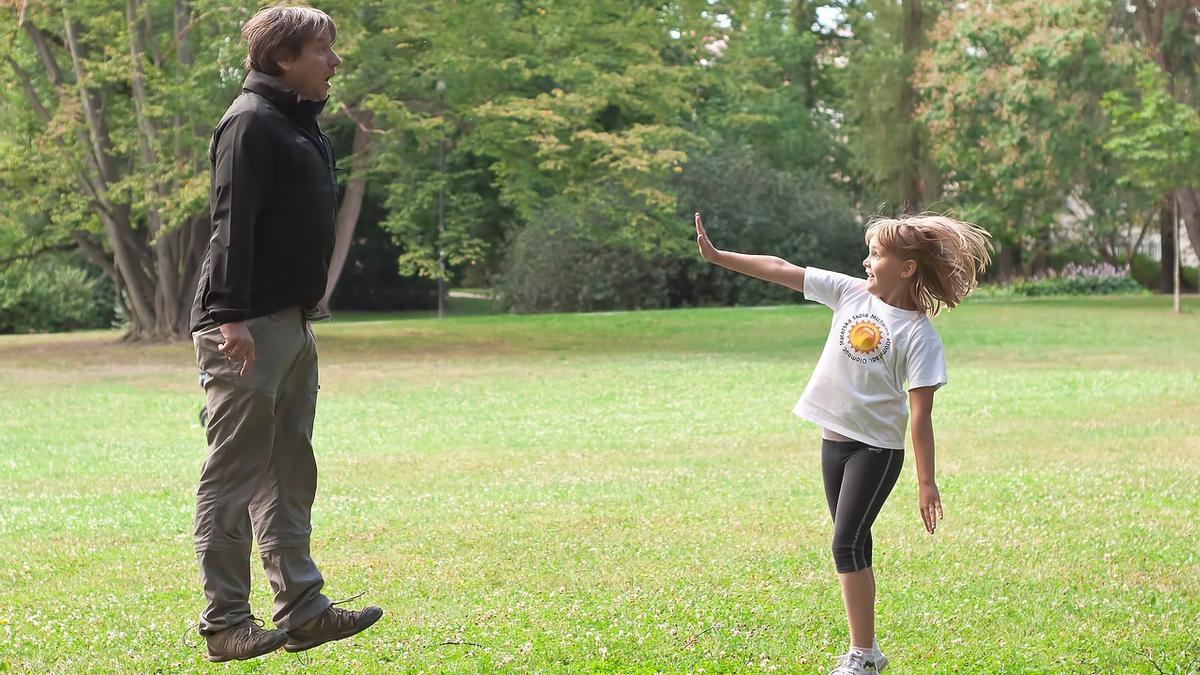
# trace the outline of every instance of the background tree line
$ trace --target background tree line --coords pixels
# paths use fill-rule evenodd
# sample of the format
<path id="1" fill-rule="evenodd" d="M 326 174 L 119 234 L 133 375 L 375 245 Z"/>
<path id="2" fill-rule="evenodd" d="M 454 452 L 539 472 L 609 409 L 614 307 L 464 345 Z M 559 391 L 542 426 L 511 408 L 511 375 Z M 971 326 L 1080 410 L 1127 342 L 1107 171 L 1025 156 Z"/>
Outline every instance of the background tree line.
<path id="1" fill-rule="evenodd" d="M 435 299 L 433 280 L 498 289 L 504 306 L 522 312 L 782 301 L 779 291 L 712 270 L 692 255 L 690 212 L 701 209 L 721 246 L 769 252 L 810 264 L 854 271 L 861 256 L 861 221 L 872 214 L 950 209 L 989 228 L 998 238 L 998 277 L 1035 273 L 1070 262 L 1129 264 L 1148 232 L 1159 234 L 1166 261 L 1175 245 L 1169 212 L 1177 201 L 1190 241 L 1200 241 L 1197 75 L 1200 0 L 1012 0 L 1008 2 L 921 0 L 589 0 L 331 0 L 320 5 L 339 22 L 338 49 L 345 61 L 324 119 L 345 169 L 330 301 L 335 308 L 428 307 Z M 239 30 L 257 4 L 211 0 L 9 0 L 0 14 L 5 85 L 0 104 L 0 332 L 124 321 L 133 340 L 181 337 L 209 230 L 207 152 L 211 130 L 244 78 Z"/>

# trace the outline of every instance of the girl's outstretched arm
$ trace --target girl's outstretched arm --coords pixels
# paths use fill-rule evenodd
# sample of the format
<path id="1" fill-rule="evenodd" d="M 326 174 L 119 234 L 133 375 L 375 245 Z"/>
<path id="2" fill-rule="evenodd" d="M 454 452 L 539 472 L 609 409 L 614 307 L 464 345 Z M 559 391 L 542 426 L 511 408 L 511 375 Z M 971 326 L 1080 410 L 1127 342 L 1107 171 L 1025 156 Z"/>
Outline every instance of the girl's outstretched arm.
<path id="1" fill-rule="evenodd" d="M 916 462 L 919 487 L 919 510 L 923 523 L 930 534 L 934 533 L 937 521 L 943 517 L 940 495 L 934 477 L 934 438 L 932 422 L 932 410 L 935 387 L 920 387 L 909 390 L 911 425 L 911 433 Z"/>
<path id="2" fill-rule="evenodd" d="M 710 262 L 742 274 L 785 286 L 798 292 L 804 292 L 805 269 L 774 256 L 744 254 L 716 249 L 709 240 L 703 227 L 700 214 L 696 212 L 695 219 L 698 247 L 703 258 Z"/>

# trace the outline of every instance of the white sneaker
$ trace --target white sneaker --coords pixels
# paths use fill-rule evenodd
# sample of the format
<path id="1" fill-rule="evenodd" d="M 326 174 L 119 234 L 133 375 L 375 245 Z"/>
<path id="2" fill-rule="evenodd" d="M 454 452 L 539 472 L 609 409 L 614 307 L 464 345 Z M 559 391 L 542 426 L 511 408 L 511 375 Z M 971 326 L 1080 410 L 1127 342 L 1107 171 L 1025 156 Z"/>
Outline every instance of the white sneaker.
<path id="1" fill-rule="evenodd" d="M 880 653 L 878 658 L 871 653 L 861 650 L 851 650 L 839 658 L 839 664 L 829 675 L 876 675 L 887 663 L 886 658 Z"/>
<path id="2" fill-rule="evenodd" d="M 881 672 L 888 666 L 888 659 L 884 656 L 879 647 L 877 639 L 874 639 L 872 643 L 872 649 L 877 671 Z"/>

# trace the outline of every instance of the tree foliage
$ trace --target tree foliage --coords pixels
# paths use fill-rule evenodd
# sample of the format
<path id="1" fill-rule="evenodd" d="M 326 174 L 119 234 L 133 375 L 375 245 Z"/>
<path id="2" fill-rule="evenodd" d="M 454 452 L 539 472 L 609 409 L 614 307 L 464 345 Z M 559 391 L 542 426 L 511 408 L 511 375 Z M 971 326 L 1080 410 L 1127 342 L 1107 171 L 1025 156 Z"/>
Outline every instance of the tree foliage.
<path id="1" fill-rule="evenodd" d="M 190 302 L 208 235 L 206 151 L 210 130 L 237 89 L 241 51 L 233 37 L 250 12 L 219 2 L 147 2 L 132 0 L 119 4 L 87 0 L 69 3 L 30 3 L 0 13 L 0 29 L 11 39 L 3 59 L 13 78 L 0 103 L 5 125 L 0 130 L 0 187 L 8 197 L 0 228 L 48 242 L 72 242 L 114 281 L 134 338 L 177 336 L 186 331 Z"/>
<path id="2" fill-rule="evenodd" d="M 1132 73 L 1136 60 L 1131 49 L 1110 38 L 1111 4 L 1103 0 L 1064 0 L 1054 3 L 1016 0 L 1004 3 L 960 3 L 942 14 L 931 35 L 931 46 L 919 63 L 917 80 L 925 98 L 919 113 L 930 129 L 933 155 L 944 173 L 948 200 L 974 219 L 989 224 L 1005 249 L 1024 249 L 1042 258 L 1050 251 L 1060 217 L 1072 200 L 1083 203 L 1084 226 L 1099 231 L 1131 216 L 1126 194 L 1110 204 L 1104 201 L 1118 186 L 1113 179 L 1117 162 L 1103 142 L 1109 125 L 1100 102 L 1104 93 L 1122 85 Z"/>
<path id="3" fill-rule="evenodd" d="M 397 273 L 488 284 L 551 232 L 562 231 L 586 251 L 612 250 L 659 267 L 665 302 L 746 301 L 751 296 L 708 285 L 691 268 L 690 212 L 714 210 L 743 245 L 835 260 L 864 216 L 879 208 L 951 210 L 994 231 L 1009 271 L 1042 267 L 1072 256 L 1127 259 L 1151 208 L 1175 196 L 1193 241 L 1200 239 L 1196 82 L 1200 25 L 1192 0 L 1076 0 L 942 3 L 936 0 L 604 0 L 582 3 L 565 0 L 333 0 L 321 6 L 337 20 L 342 65 L 324 121 L 337 143 L 347 195 L 339 214 L 333 281 L 358 227 L 381 227 L 394 242 Z M 0 61 L 11 77 L 0 95 L 0 262 L 77 249 L 111 280 L 134 338 L 181 336 L 209 230 L 207 146 L 212 129 L 242 80 L 240 27 L 257 5 L 204 0 L 21 2 L 0 11 L 0 29 L 8 37 Z M 788 215 L 806 203 L 828 223 Z"/>

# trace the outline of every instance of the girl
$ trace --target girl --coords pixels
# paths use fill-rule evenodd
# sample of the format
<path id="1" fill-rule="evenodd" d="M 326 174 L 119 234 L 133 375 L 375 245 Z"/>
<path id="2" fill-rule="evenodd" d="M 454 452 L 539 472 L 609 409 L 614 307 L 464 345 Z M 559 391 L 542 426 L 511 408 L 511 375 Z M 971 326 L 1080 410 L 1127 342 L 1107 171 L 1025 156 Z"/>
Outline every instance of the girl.
<path id="1" fill-rule="evenodd" d="M 910 411 L 905 406 L 906 391 L 911 413 L 911 428 L 919 485 L 919 513 L 930 535 L 944 514 L 934 477 L 934 439 L 931 416 L 934 391 L 947 382 L 942 344 L 929 319 L 944 307 L 953 309 L 976 284 L 976 279 L 990 261 L 987 231 L 974 225 L 938 215 L 872 219 L 864 235 L 869 251 L 863 262 L 867 280 L 810 267 L 805 269 L 773 256 L 740 254 L 716 249 L 709 240 L 697 212 L 695 222 L 699 252 L 707 261 L 743 274 L 791 288 L 834 310 L 832 327 L 815 370 L 793 413 L 822 427 L 822 467 L 825 491 L 834 526 L 832 550 L 848 620 L 851 645 L 830 675 L 862 675 L 880 672 L 888 665 L 875 640 L 871 526 L 899 476 L 904 456 L 904 434 Z"/>

